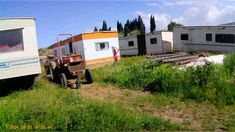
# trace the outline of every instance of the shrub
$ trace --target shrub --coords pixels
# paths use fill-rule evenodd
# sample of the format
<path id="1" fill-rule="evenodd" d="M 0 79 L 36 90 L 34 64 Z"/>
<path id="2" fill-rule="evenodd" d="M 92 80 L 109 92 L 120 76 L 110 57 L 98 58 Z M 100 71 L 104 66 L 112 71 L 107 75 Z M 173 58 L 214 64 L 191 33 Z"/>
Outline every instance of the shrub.
<path id="1" fill-rule="evenodd" d="M 232 54 L 228 54 L 224 61 L 224 67 L 225 69 L 230 75 L 234 72 L 235 68 L 235 53 L 230 53 Z"/>
<path id="2" fill-rule="evenodd" d="M 116 84 L 125 88 L 132 88 L 146 90 L 153 92 L 165 93 L 165 94 L 178 96 L 184 99 L 192 99 L 200 102 L 203 101 L 209 101 L 217 105 L 227 105 L 235 103 L 235 74 L 234 69 L 235 61 L 235 54 L 229 54 L 225 61 L 224 65 L 219 65 L 209 64 L 201 66 L 194 68 L 188 68 L 185 70 L 179 70 L 178 68 L 171 65 L 161 65 L 156 62 L 144 59 L 141 59 L 137 57 L 124 59 L 117 65 L 103 68 L 95 70 L 95 75 L 99 78 L 98 80 L 105 83 L 111 83 Z"/>

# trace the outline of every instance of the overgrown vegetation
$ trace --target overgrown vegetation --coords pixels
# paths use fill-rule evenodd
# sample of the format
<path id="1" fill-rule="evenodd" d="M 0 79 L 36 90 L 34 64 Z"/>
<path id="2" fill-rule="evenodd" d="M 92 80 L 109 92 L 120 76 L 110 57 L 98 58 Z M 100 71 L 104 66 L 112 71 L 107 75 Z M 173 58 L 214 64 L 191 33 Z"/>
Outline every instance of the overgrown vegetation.
<path id="1" fill-rule="evenodd" d="M 144 57 L 122 58 L 122 61 L 117 65 L 108 66 L 95 70 L 95 76 L 96 80 L 106 83 L 110 83 L 118 85 L 125 88 L 130 88 L 146 90 L 156 93 L 163 93 L 167 95 L 173 95 L 181 98 L 182 99 L 190 99 L 195 100 L 199 102 L 208 101 L 216 105 L 230 105 L 235 103 L 235 70 L 234 66 L 235 62 L 235 54 L 229 54 L 225 60 L 224 65 L 216 65 L 210 64 L 202 66 L 195 68 L 188 68 L 185 70 L 180 70 L 176 67 L 169 65 L 161 65 L 156 62 L 148 60 Z"/>
<path id="2" fill-rule="evenodd" d="M 76 91 L 68 90 L 62 88 L 45 80 L 38 79 L 32 89 L 27 91 L 19 91 L 8 96 L 0 98 L 0 130 L 11 129 L 31 129 L 68 130 L 91 131 L 123 131 L 150 130 L 181 130 L 180 126 L 174 123 L 142 113 L 127 109 L 121 106 L 103 102 L 91 100 L 82 99 Z"/>

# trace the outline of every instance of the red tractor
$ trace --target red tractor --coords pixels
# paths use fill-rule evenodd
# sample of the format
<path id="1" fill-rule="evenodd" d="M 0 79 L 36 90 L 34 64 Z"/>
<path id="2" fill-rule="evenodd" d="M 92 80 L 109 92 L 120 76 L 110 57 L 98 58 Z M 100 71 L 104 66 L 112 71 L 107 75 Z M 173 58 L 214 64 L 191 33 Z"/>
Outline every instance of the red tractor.
<path id="1" fill-rule="evenodd" d="M 73 87 L 79 88 L 82 77 L 84 77 L 86 83 L 92 83 L 93 81 L 93 79 L 92 74 L 90 69 L 86 68 L 85 60 L 83 59 L 81 55 L 77 54 L 75 48 L 74 43 L 74 39 L 72 35 L 70 34 L 59 34 L 58 36 L 57 34 L 58 55 L 50 59 L 47 64 L 49 69 L 50 76 L 52 81 L 57 82 L 63 86 L 66 87 L 70 86 Z M 72 41 L 70 44 L 70 45 L 72 49 L 72 53 L 68 53 L 70 52 L 66 51 L 67 54 L 61 54 L 61 47 L 59 39 L 60 36 L 71 36 L 72 40 Z"/>

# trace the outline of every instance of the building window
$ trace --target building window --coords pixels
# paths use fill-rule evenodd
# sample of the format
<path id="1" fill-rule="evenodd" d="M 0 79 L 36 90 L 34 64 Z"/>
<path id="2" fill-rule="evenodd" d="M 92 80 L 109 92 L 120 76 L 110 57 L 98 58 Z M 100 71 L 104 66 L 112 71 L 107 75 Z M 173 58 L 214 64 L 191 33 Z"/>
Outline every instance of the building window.
<path id="1" fill-rule="evenodd" d="M 20 51 L 24 50 L 23 37 L 22 29 L 16 29 L 12 30 L 0 31 L 0 53 L 16 51 Z"/>
<path id="2" fill-rule="evenodd" d="M 188 34 L 181 34 L 181 40 L 188 40 Z"/>
<path id="3" fill-rule="evenodd" d="M 150 43 L 153 44 L 157 44 L 157 38 L 150 38 Z"/>
<path id="4" fill-rule="evenodd" d="M 96 51 L 108 50 L 109 48 L 109 43 L 107 42 L 102 42 L 94 44 L 96 45 Z"/>
<path id="5" fill-rule="evenodd" d="M 206 41 L 212 41 L 212 34 L 206 34 Z"/>
<path id="6" fill-rule="evenodd" d="M 231 34 L 216 34 L 216 42 L 221 43 L 235 43 L 235 35 Z"/>
<path id="7" fill-rule="evenodd" d="M 134 46 L 134 41 L 129 41 L 128 44 L 129 47 Z"/>

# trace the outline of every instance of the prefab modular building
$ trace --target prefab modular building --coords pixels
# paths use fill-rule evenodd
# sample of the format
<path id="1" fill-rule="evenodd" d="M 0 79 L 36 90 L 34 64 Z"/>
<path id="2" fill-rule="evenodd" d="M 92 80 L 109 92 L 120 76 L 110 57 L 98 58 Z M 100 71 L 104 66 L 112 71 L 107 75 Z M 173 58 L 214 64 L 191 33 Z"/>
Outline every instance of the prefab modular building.
<path id="1" fill-rule="evenodd" d="M 131 36 L 127 37 L 121 37 L 119 38 L 120 54 L 123 55 L 127 56 L 132 55 L 136 55 L 140 54 L 138 52 L 138 43 L 137 36 Z"/>
<path id="2" fill-rule="evenodd" d="M 174 51 L 211 51 L 230 52 L 234 52 L 235 50 L 235 26 L 229 26 L 223 25 L 225 26 L 194 26 L 178 27 L 174 28 L 173 33 L 174 46 L 173 47 Z"/>
<path id="3" fill-rule="evenodd" d="M 154 54 L 158 54 L 172 52 L 173 48 L 173 33 L 169 31 L 157 31 L 159 32 L 147 33 L 144 35 L 133 36 L 125 37 L 120 37 L 119 39 L 120 51 L 121 55 L 127 56 L 130 55 L 141 55 L 145 54 L 149 55 Z"/>
<path id="4" fill-rule="evenodd" d="M 155 54 L 165 53 L 169 53 L 173 51 L 173 33 L 170 31 L 158 31 L 160 32 L 147 33 L 145 36 L 146 41 L 147 53 L 148 55 Z"/>
<path id="5" fill-rule="evenodd" d="M 25 77 L 39 74 L 41 71 L 38 52 L 37 40 L 36 36 L 35 19 L 33 18 L 7 18 L 5 19 L 1 18 L 0 21 L 0 81 L 2 80 L 14 78 L 19 77 Z"/>
<path id="6" fill-rule="evenodd" d="M 114 47 L 117 51 L 119 48 L 118 37 L 118 33 L 109 31 L 110 32 L 103 31 L 105 32 L 96 32 L 86 33 L 80 34 L 54 44 L 53 47 L 54 55 L 55 57 L 62 56 L 67 54 L 71 54 L 74 52 L 77 54 L 81 55 L 83 57 L 81 58 L 85 60 L 86 65 L 90 65 L 100 63 L 106 62 L 110 62 L 114 61 L 114 55 L 113 51 Z M 118 51 L 118 56 L 120 56 L 120 54 Z"/>

